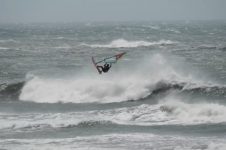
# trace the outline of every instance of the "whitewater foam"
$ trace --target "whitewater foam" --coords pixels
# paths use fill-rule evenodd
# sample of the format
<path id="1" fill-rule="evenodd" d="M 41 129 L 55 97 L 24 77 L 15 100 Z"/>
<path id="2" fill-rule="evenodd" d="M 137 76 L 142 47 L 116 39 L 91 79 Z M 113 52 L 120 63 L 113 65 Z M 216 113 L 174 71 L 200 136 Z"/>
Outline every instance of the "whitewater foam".
<path id="1" fill-rule="evenodd" d="M 137 125 L 147 126 L 158 125 L 190 125 L 205 124 L 209 124 L 226 123 L 226 108 L 224 105 L 208 103 L 192 104 L 187 103 L 180 101 L 182 102 L 174 102 L 170 101 L 172 102 L 167 102 L 159 104 L 153 105 L 141 104 L 143 105 L 127 108 L 122 108 L 115 110 L 104 112 L 103 113 L 105 118 L 111 118 L 111 122 L 112 121 L 118 124 Z"/>
<path id="2" fill-rule="evenodd" d="M 159 45 L 171 45 L 176 43 L 178 43 L 173 41 L 167 40 L 162 40 L 150 42 L 146 41 L 128 41 L 124 39 L 116 39 L 118 40 L 113 40 L 111 43 L 107 44 L 93 44 L 91 45 L 87 44 L 83 44 L 83 45 L 95 48 L 128 48 L 143 47 L 141 46 L 145 47 Z"/>
<path id="3" fill-rule="evenodd" d="M 225 123 L 226 121 L 225 116 L 226 118 L 226 115 L 225 106 L 221 104 L 213 103 L 202 102 L 193 104 L 191 104 L 180 101 L 174 99 L 173 101 L 171 100 L 169 100 L 160 106 L 160 110 L 166 113 L 167 117 L 171 118 L 169 122 L 167 123 L 183 124 L 194 124 L 213 123 Z"/>
<path id="4" fill-rule="evenodd" d="M 68 103 L 66 102 L 78 103 L 101 102 L 99 103 L 117 102 L 134 99 L 139 99 L 140 97 L 144 97 L 149 94 L 148 91 L 143 84 L 138 81 L 132 82 L 133 79 L 129 79 L 125 81 L 119 83 L 115 80 L 109 81 L 109 79 L 99 80 L 101 79 L 97 77 L 90 79 L 92 78 L 73 79 L 67 80 L 61 79 L 63 80 L 58 80 L 44 79 L 37 77 L 30 81 L 23 87 L 22 92 L 20 96 L 20 100 L 30 101 L 42 103 L 55 103 L 59 102 Z"/>

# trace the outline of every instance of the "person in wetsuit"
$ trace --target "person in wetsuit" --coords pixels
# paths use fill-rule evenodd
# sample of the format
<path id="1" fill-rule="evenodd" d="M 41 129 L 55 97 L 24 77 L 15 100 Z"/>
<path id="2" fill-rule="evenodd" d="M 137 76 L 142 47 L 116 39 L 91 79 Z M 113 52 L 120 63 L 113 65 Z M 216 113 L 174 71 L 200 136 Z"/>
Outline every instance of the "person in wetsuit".
<path id="1" fill-rule="evenodd" d="M 111 64 L 107 63 L 106 63 L 102 66 L 97 66 L 97 70 L 98 68 L 100 75 L 102 72 L 107 73 L 111 67 Z"/>

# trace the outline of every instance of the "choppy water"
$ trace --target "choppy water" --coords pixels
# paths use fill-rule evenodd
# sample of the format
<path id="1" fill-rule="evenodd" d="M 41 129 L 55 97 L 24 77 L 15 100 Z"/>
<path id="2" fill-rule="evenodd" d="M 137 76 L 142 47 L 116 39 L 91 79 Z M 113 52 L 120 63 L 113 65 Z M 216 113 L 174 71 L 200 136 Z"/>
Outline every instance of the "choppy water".
<path id="1" fill-rule="evenodd" d="M 134 23 L 98 23 L 76 24 L 18 24 L 0 25 L 0 149 L 7 149 L 118 149 L 158 149 L 163 150 L 167 149 L 222 150 L 226 149 L 226 41 L 226 22 L 158 22 L 150 23 L 146 22 Z M 128 52 L 107 74 L 99 75 L 93 66 L 91 60 L 91 56 L 98 58 L 116 54 L 120 52 Z"/>

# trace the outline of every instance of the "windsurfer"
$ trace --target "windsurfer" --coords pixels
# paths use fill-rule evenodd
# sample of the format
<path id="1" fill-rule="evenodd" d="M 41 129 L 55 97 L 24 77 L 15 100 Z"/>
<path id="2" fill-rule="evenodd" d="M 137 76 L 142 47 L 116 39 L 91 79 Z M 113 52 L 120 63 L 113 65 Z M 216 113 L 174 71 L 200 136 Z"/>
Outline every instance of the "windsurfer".
<path id="1" fill-rule="evenodd" d="M 106 63 L 102 66 L 97 66 L 97 68 L 100 74 L 103 72 L 105 73 L 108 72 L 111 67 L 111 64 L 107 63 Z"/>
<path id="2" fill-rule="evenodd" d="M 116 63 L 124 54 L 127 54 L 124 52 L 122 53 L 120 53 L 116 55 L 102 59 L 102 60 L 96 62 L 94 59 L 94 57 L 92 57 L 92 61 L 94 65 L 99 73 L 100 74 L 102 74 L 102 72 L 107 73 L 112 66 L 112 64 Z"/>

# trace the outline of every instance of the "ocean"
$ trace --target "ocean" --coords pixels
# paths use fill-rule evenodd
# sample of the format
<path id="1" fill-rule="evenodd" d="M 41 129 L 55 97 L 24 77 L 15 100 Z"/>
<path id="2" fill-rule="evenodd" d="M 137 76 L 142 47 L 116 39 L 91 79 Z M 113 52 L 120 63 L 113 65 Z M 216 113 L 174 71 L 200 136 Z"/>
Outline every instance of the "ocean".
<path id="1" fill-rule="evenodd" d="M 42 150 L 57 149 L 62 150 L 71 149 L 88 150 L 86 149 L 99 150 L 111 149 L 118 150 L 135 150 L 139 149 L 156 150 L 226 150 L 226 21 L 177 21 L 171 22 L 157 21 L 155 22 L 101 22 L 79 23 L 42 23 L 20 24 L 0 24 L 0 150 Z M 108 73 L 99 74 L 91 61 L 92 56 L 99 60 L 122 52 L 127 52 L 124 56 L 114 64 Z"/>

